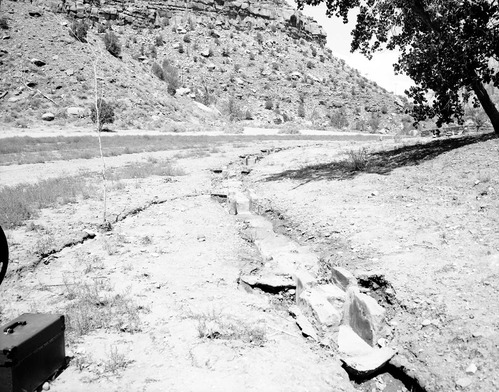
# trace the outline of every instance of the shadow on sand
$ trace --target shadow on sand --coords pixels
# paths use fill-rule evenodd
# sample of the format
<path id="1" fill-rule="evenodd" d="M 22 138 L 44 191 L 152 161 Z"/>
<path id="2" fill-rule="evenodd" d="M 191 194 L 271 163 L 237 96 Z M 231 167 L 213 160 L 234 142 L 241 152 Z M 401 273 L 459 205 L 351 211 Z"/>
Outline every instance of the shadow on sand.
<path id="1" fill-rule="evenodd" d="M 294 170 L 287 170 L 267 177 L 262 181 L 275 181 L 285 179 L 304 181 L 300 186 L 312 181 L 325 180 L 346 180 L 351 179 L 361 173 L 371 173 L 387 175 L 393 170 L 401 167 L 410 166 L 414 166 L 426 161 L 433 159 L 443 153 L 468 145 L 486 141 L 497 137 L 495 133 L 434 140 L 430 142 L 400 147 L 395 149 L 375 152 L 369 152 L 365 150 L 351 151 L 346 159 L 323 164 L 313 165 Z"/>

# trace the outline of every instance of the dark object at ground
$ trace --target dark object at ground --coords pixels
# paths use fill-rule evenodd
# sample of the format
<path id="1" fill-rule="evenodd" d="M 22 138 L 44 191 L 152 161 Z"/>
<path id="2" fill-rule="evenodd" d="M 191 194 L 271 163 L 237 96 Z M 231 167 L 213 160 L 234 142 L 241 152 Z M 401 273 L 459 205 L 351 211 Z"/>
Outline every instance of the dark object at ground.
<path id="1" fill-rule="evenodd" d="M 8 262 L 9 256 L 8 244 L 4 233 L 2 228 L 0 226 L 0 284 L 1 284 L 5 276 L 7 269 Z"/>
<path id="2" fill-rule="evenodd" d="M 34 392 L 66 365 L 65 352 L 65 342 L 64 337 L 65 323 L 64 316 L 49 314 L 24 314 L 2 326 L 0 330 L 0 392 L 19 392 L 23 391 Z"/>

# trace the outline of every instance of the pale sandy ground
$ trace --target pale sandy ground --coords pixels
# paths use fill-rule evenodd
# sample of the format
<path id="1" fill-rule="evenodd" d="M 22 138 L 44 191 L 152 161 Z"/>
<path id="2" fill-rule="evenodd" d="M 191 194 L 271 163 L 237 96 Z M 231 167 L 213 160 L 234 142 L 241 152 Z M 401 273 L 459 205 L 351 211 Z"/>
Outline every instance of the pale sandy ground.
<path id="1" fill-rule="evenodd" d="M 67 353 L 73 357 L 68 368 L 51 384 L 51 391 L 129 390 L 134 391 L 287 391 L 347 391 L 353 388 L 340 366 L 335 352 L 303 339 L 281 299 L 266 294 L 241 291 L 236 282 L 241 269 L 261 261 L 255 249 L 239 235 L 240 224 L 220 204 L 209 197 L 213 188 L 211 168 L 227 166 L 243 154 L 270 147 L 271 142 L 240 148 L 229 146 L 208 157 L 180 159 L 177 163 L 187 174 L 170 180 L 158 177 L 127 181 L 118 188 L 111 187 L 108 203 L 110 216 L 117 216 L 154 200 L 163 202 L 116 223 L 110 232 L 100 232 L 97 227 L 102 218 L 102 201 L 97 197 L 43 211 L 30 226 L 7 231 L 12 254 L 9 276 L 1 287 L 0 323 L 25 312 L 65 312 L 72 302 L 72 287 L 98 287 L 103 297 L 119 294 L 132 301 L 139 322 L 113 324 L 121 315 L 110 315 L 105 327 L 78 338 L 68 334 Z M 309 165 L 329 162 L 360 146 L 349 142 L 273 142 L 288 149 L 260 159 L 244 183 L 267 201 L 269 208 L 281 211 L 288 234 L 298 242 L 308 244 L 331 263 L 345 266 L 359 275 L 364 272 L 384 274 L 394 288 L 400 305 L 389 310 L 397 325 L 389 339 L 417 369 L 429 391 L 461 390 L 461 384 L 471 391 L 497 391 L 498 321 L 497 295 L 499 264 L 497 179 L 498 143 L 492 140 L 445 153 L 418 166 L 400 167 L 386 174 L 363 174 L 340 181 L 328 168 L 303 172 Z M 19 166 L 11 171 L 2 166 L 2 183 L 17 184 L 36 178 L 99 170 L 98 159 Z M 213 314 L 221 323 L 233 321 L 247 330 L 260 325 L 266 333 L 264 342 L 251 342 L 243 336 L 228 340 L 199 337 L 200 320 Z M 96 239 L 63 250 L 40 264 L 36 255 L 42 248 L 64 244 L 84 229 L 97 233 Z M 107 159 L 108 164 L 117 166 L 148 158 L 149 153 Z M 156 158 L 167 158 L 175 152 L 153 153 Z M 471 363 L 478 367 L 474 374 L 465 373 Z M 391 147 L 387 142 L 378 142 L 374 148 Z"/>

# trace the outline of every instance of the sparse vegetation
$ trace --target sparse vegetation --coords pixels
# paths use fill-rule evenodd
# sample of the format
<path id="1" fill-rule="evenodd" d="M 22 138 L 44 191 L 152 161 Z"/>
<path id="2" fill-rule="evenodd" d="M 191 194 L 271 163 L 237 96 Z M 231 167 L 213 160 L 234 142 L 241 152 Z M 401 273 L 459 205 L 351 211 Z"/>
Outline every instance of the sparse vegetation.
<path id="1" fill-rule="evenodd" d="M 350 150 L 348 153 L 348 166 L 351 171 L 363 171 L 368 168 L 369 160 L 369 156 L 367 148 L 361 148 L 357 150 Z"/>
<path id="2" fill-rule="evenodd" d="M 140 330 L 140 323 L 139 312 L 141 308 L 135 304 L 131 298 L 124 294 L 116 293 L 110 285 L 105 279 L 86 280 L 79 276 L 65 277 L 65 284 L 66 290 L 65 297 L 70 302 L 66 305 L 65 312 L 67 319 L 67 329 L 71 339 L 76 339 L 98 329 L 105 329 L 126 332 L 132 332 Z"/>
<path id="3" fill-rule="evenodd" d="M 263 346 L 266 341 L 266 329 L 264 323 L 254 323 L 250 324 L 213 310 L 207 313 L 198 315 L 191 316 L 198 321 L 197 328 L 199 338 L 206 339 L 238 340 L 260 346 Z"/>
<path id="4" fill-rule="evenodd" d="M 85 198 L 93 194 L 95 190 L 82 176 L 75 177 L 64 177 L 40 181 L 35 184 L 22 184 L 12 187 L 3 187 L 0 191 L 0 226 L 8 228 L 12 228 L 23 224 L 25 221 L 36 217 L 38 209 L 49 207 L 58 204 L 65 204 L 76 201 L 79 196 Z"/>

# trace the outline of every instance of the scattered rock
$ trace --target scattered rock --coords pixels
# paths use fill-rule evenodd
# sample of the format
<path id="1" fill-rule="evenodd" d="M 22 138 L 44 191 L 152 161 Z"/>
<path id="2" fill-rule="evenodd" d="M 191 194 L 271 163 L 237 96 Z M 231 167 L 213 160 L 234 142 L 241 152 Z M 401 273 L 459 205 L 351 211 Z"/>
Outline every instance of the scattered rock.
<path id="1" fill-rule="evenodd" d="M 471 375 L 476 373 L 477 369 L 477 366 L 473 363 L 472 363 L 467 367 L 466 372 L 467 374 L 471 374 Z"/>
<path id="2" fill-rule="evenodd" d="M 211 63 L 210 63 L 207 65 L 207 69 L 210 71 L 212 71 L 216 69 L 216 68 L 215 64 Z"/>
<path id="3" fill-rule="evenodd" d="M 202 56 L 207 58 L 211 56 L 211 53 L 209 49 L 206 49 L 200 52 L 201 57 Z"/>
<path id="4" fill-rule="evenodd" d="M 344 364 L 347 371 L 357 377 L 365 377 L 376 372 L 392 359 L 396 353 L 395 349 L 385 347 L 380 349 L 372 349 L 371 353 L 357 356 L 348 356 L 340 357 L 340 359 Z"/>
<path id="5" fill-rule="evenodd" d="M 180 88 L 176 90 L 176 95 L 181 96 L 187 95 L 191 93 L 191 90 L 188 88 Z"/>
<path id="6" fill-rule="evenodd" d="M 28 11 L 28 15 L 32 17 L 40 17 L 42 16 L 42 12 L 39 10 L 33 9 Z"/>
<path id="7" fill-rule="evenodd" d="M 66 109 L 66 113 L 71 116 L 84 117 L 87 113 L 87 109 L 86 109 L 82 107 L 69 107 Z"/>
<path id="8" fill-rule="evenodd" d="M 1 38 L 4 40 L 9 40 L 11 38 L 10 35 L 5 35 Z"/>
<path id="9" fill-rule="evenodd" d="M 48 112 L 42 115 L 42 120 L 47 121 L 53 121 L 55 119 L 55 115 L 52 113 Z"/>
<path id="10" fill-rule="evenodd" d="M 32 58 L 31 61 L 31 63 L 37 66 L 42 67 L 40 66 L 45 66 L 46 64 L 46 62 L 42 60 L 36 58 Z"/>
<path id="11" fill-rule="evenodd" d="M 67 69 L 65 72 L 67 76 L 73 76 L 74 74 L 74 70 L 72 69 Z"/>
<path id="12" fill-rule="evenodd" d="M 45 382 L 42 387 L 43 390 L 46 391 L 50 390 L 50 384 L 47 382 Z"/>
<path id="13" fill-rule="evenodd" d="M 458 379 L 456 382 L 456 384 L 459 388 L 464 389 L 468 388 L 472 383 L 472 381 L 471 379 L 467 377 L 465 377 Z"/>

